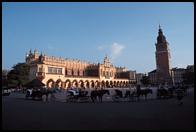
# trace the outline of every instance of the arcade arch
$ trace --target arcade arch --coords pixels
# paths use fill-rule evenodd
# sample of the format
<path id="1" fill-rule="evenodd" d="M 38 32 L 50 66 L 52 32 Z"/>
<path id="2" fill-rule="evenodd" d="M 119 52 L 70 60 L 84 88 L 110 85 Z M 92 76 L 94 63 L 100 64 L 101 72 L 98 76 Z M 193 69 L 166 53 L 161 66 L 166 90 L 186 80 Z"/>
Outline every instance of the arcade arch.
<path id="1" fill-rule="evenodd" d="M 65 82 L 65 88 L 70 88 L 71 86 L 71 82 L 68 78 Z"/>
<path id="2" fill-rule="evenodd" d="M 74 87 L 78 87 L 78 84 L 77 80 L 73 80 L 72 83 L 73 88 Z"/>
<path id="3" fill-rule="evenodd" d="M 49 88 L 53 88 L 55 85 L 55 81 L 53 79 L 49 79 L 46 84 L 47 87 Z"/>

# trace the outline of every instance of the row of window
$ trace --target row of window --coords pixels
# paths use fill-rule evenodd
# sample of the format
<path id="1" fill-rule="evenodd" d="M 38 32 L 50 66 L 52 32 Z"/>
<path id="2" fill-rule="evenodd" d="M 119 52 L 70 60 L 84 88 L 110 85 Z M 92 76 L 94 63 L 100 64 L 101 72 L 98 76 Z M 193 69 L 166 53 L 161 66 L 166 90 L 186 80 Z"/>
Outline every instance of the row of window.
<path id="1" fill-rule="evenodd" d="M 48 67 L 48 73 L 55 74 L 62 74 L 62 68 Z"/>
<path id="2" fill-rule="evenodd" d="M 108 78 L 108 77 L 112 77 L 113 75 L 113 73 L 111 72 L 105 71 L 101 71 L 101 76 L 104 76 Z"/>
<path id="3" fill-rule="evenodd" d="M 79 76 L 77 75 L 82 76 L 84 75 L 84 71 L 82 70 L 76 70 L 68 69 L 65 71 L 65 75 L 70 75 Z"/>

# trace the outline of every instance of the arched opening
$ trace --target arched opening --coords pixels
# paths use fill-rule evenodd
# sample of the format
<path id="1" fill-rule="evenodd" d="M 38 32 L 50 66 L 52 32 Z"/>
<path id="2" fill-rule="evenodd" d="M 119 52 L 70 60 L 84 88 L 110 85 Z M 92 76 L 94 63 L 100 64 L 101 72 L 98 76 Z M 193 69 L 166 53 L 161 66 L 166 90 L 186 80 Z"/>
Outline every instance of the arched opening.
<path id="1" fill-rule="evenodd" d="M 106 81 L 106 87 L 109 88 L 110 86 L 109 81 Z"/>
<path id="2" fill-rule="evenodd" d="M 105 85 L 105 82 L 103 80 L 101 83 L 101 87 L 103 88 L 107 87 Z"/>
<path id="3" fill-rule="evenodd" d="M 69 79 L 65 81 L 65 88 L 70 88 L 71 86 L 71 81 Z"/>
<path id="4" fill-rule="evenodd" d="M 80 85 L 77 85 L 81 88 L 84 88 L 84 84 L 83 80 L 80 80 L 78 84 Z"/>
<path id="5" fill-rule="evenodd" d="M 95 84 L 93 80 L 91 80 L 91 88 L 94 88 L 95 86 Z"/>
<path id="6" fill-rule="evenodd" d="M 123 85 L 122 83 L 123 87 L 127 87 L 125 85 L 125 81 L 123 81 Z"/>
<path id="7" fill-rule="evenodd" d="M 99 88 L 100 86 L 100 84 L 98 80 L 95 82 L 95 88 Z"/>
<path id="8" fill-rule="evenodd" d="M 126 85 L 126 87 L 129 87 L 129 84 L 127 80 Z"/>
<path id="9" fill-rule="evenodd" d="M 58 79 L 56 82 L 56 86 L 54 87 L 61 88 L 62 88 L 63 83 L 61 79 Z"/>
<path id="10" fill-rule="evenodd" d="M 90 81 L 86 80 L 84 86 L 85 88 L 89 88 L 90 86 L 89 87 L 89 82 Z"/>
<path id="11" fill-rule="evenodd" d="M 76 88 L 78 87 L 78 83 L 77 80 L 73 80 L 72 82 L 72 86 Z"/>
<path id="12" fill-rule="evenodd" d="M 114 87 L 117 87 L 117 84 L 115 80 L 114 83 Z"/>
<path id="13" fill-rule="evenodd" d="M 123 82 L 121 80 L 120 82 L 120 86 L 122 89 L 123 85 Z"/>
<path id="14" fill-rule="evenodd" d="M 113 83 L 114 82 L 110 81 L 110 87 L 113 88 Z"/>
<path id="15" fill-rule="evenodd" d="M 52 88 L 55 87 L 55 81 L 53 79 L 49 79 L 46 84 L 46 85 L 48 88 Z"/>

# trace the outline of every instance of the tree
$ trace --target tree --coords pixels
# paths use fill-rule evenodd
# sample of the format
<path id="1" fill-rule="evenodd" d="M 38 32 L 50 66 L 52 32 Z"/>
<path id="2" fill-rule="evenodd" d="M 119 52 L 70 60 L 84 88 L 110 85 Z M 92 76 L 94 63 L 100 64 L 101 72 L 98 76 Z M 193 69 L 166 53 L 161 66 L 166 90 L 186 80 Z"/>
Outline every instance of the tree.
<path id="1" fill-rule="evenodd" d="M 5 69 L 3 69 L 2 72 L 2 86 L 7 86 L 8 84 L 7 79 L 7 75 L 9 71 Z"/>
<path id="2" fill-rule="evenodd" d="M 143 76 L 141 80 L 140 80 L 143 85 L 146 86 L 149 84 L 150 84 L 150 80 L 148 76 L 144 75 L 146 76 Z"/>
<path id="3" fill-rule="evenodd" d="M 12 67 L 13 69 L 9 72 L 7 76 L 8 84 L 10 86 L 18 86 L 26 84 L 29 80 L 28 78 L 29 72 L 29 66 L 25 63 L 19 63 L 17 64 Z"/>

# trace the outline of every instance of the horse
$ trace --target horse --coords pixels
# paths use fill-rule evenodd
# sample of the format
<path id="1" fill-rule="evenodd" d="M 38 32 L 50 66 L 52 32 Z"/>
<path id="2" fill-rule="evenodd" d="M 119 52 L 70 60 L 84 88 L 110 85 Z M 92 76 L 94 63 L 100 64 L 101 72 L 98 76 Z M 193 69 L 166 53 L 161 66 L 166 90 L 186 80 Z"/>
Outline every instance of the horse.
<path id="1" fill-rule="evenodd" d="M 123 97 L 122 91 L 121 91 L 117 89 L 115 89 L 116 95 L 117 96 L 121 98 Z"/>
<path id="2" fill-rule="evenodd" d="M 129 98 L 129 101 L 132 101 L 136 99 L 133 97 L 137 97 L 136 91 L 131 92 L 130 90 L 126 90 L 124 98 Z"/>
<path id="3" fill-rule="evenodd" d="M 148 89 L 150 88 L 146 89 L 141 89 L 136 92 L 136 95 L 139 102 L 140 96 L 145 96 L 145 100 L 147 100 L 147 96 L 148 94 L 152 94 L 153 93 L 152 89 Z"/>
<path id="4" fill-rule="evenodd" d="M 182 85 L 184 86 L 179 87 L 183 90 L 185 96 L 186 94 L 187 96 L 187 92 L 188 86 Z"/>
<path id="5" fill-rule="evenodd" d="M 102 98 L 104 94 L 106 94 L 110 95 L 109 90 L 94 90 L 91 92 L 91 96 L 90 94 L 92 102 L 94 103 L 98 96 L 99 99 L 99 102 L 102 102 Z"/>
<path id="6" fill-rule="evenodd" d="M 112 96 L 113 101 L 119 101 L 120 98 L 123 98 L 123 94 L 121 90 L 115 89 L 115 92 L 116 94 Z"/>
<path id="7" fill-rule="evenodd" d="M 127 89 L 124 97 L 124 98 L 131 97 L 131 92 L 128 90 Z"/>

